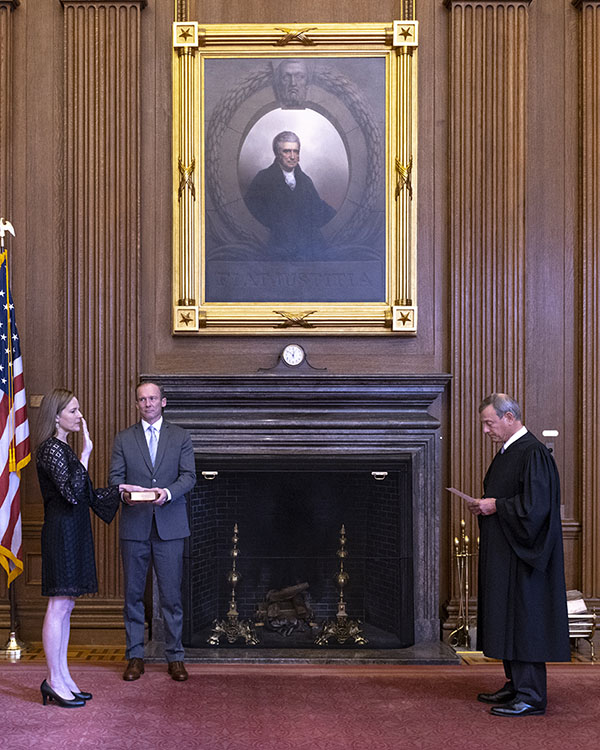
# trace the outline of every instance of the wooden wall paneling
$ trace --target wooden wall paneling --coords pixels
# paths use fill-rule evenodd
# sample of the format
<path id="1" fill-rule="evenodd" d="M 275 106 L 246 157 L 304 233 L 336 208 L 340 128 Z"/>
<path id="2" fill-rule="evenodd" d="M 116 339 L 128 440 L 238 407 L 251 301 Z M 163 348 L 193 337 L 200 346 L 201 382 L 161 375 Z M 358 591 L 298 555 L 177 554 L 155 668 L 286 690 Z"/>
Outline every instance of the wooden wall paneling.
<path id="1" fill-rule="evenodd" d="M 64 14 L 65 98 L 64 107 L 65 173 L 65 262 L 66 269 L 65 312 L 69 322 L 65 362 L 66 380 L 78 396 L 95 444 L 90 470 L 97 486 L 105 485 L 114 433 L 134 420 L 133 390 L 138 374 L 138 288 L 140 240 L 140 15 L 146 0 L 121 0 L 117 2 L 88 2 L 63 0 Z M 108 602 L 122 599 L 117 523 L 108 526 L 94 518 L 100 596 Z M 73 615 L 85 620 L 84 608 Z M 115 617 L 120 620 L 119 606 L 115 603 Z"/>
<path id="2" fill-rule="evenodd" d="M 406 8 L 415 5 L 415 0 L 391 0 L 375 3 L 371 0 L 354 0 L 350 3 L 341 3 L 334 0 L 303 0 L 297 3 L 284 5 L 278 0 L 254 0 L 250 2 L 243 0 L 233 0 L 225 4 L 221 0 L 173 0 L 179 20 L 197 20 L 201 23 L 261 23 L 346 22 L 375 22 L 406 18 L 403 14 Z M 417 12 L 419 4 L 426 0 L 416 0 Z"/>
<path id="3" fill-rule="evenodd" d="M 523 349 L 524 305 L 521 283 L 524 271 L 525 242 L 524 238 L 526 101 L 528 2 L 473 2 L 466 0 L 445 0 L 450 12 L 449 109 L 450 238 L 451 334 L 452 390 L 451 407 L 451 484 L 475 496 L 481 496 L 483 476 L 494 450 L 479 426 L 478 402 L 491 391 L 508 391 L 523 403 L 524 367 Z M 478 537 L 477 524 L 460 501 L 448 500 L 451 504 L 449 538 L 459 535 L 461 517 L 465 518 L 471 539 Z M 455 566 L 451 568 L 453 598 L 458 594 Z M 476 561 L 474 557 L 470 578 L 476 582 Z"/>
<path id="4" fill-rule="evenodd" d="M 0 0 L 0 151 L 0 217 L 13 222 L 12 209 L 12 118 L 13 97 L 12 64 L 13 57 L 12 50 L 13 44 L 12 13 L 17 3 Z M 1 568 L 0 573 L 0 597 L 7 597 L 7 584 L 5 572 Z M 0 620 L 8 622 L 8 604 L 0 604 Z M 6 235 L 5 244 L 10 253 L 12 242 L 12 235 Z"/>
<path id="5" fill-rule="evenodd" d="M 600 339 L 600 70 L 600 0 L 579 0 L 575 4 L 581 11 L 580 25 L 581 45 L 581 104 L 582 182 L 581 195 L 582 247 L 582 300 L 581 433 L 582 568 L 582 587 L 584 595 L 597 603 L 600 598 Z"/>
<path id="6" fill-rule="evenodd" d="M 21 343 L 32 445 L 35 449 L 36 408 L 32 408 L 32 397 L 64 382 L 63 347 L 66 324 L 62 305 L 63 249 L 62 217 L 63 197 L 59 187 L 62 183 L 62 6 L 55 0 L 45 0 L 32 4 L 15 2 L 12 17 L 11 105 L 8 119 L 2 123 L 1 133 L 10 132 L 10 190 L 12 197 L 11 220 L 15 228 L 16 238 L 10 238 L 12 289 Z M 34 459 L 21 474 L 21 511 L 25 572 L 15 580 L 15 592 L 21 635 L 24 640 L 40 640 L 42 623 L 46 602 L 40 595 L 39 575 L 29 575 L 27 565 L 39 563 L 40 534 L 43 512 Z"/>
<path id="7" fill-rule="evenodd" d="M 529 24 L 528 102 L 526 230 L 527 253 L 523 289 L 526 302 L 526 363 L 527 425 L 541 440 L 543 429 L 557 429 L 560 435 L 551 441 L 561 477 L 563 522 L 579 518 L 577 465 L 579 461 L 578 428 L 579 417 L 577 413 L 580 335 L 576 308 L 578 291 L 576 281 L 579 240 L 578 199 L 579 195 L 578 106 L 578 63 L 577 12 L 566 0 L 547 0 L 541 3 L 536 1 L 531 4 Z"/>

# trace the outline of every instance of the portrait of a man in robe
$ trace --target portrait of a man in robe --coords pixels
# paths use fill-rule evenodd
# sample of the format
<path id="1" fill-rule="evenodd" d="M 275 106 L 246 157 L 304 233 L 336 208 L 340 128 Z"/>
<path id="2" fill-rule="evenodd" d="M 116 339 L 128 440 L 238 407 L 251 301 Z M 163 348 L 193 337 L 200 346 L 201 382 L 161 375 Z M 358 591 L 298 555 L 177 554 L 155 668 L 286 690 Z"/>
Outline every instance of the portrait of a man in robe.
<path id="1" fill-rule="evenodd" d="M 386 227 L 384 149 L 385 113 L 385 60 L 378 58 L 209 59 L 205 61 L 204 108 L 205 175 L 204 216 L 204 286 L 206 302 L 379 302 L 385 299 Z"/>

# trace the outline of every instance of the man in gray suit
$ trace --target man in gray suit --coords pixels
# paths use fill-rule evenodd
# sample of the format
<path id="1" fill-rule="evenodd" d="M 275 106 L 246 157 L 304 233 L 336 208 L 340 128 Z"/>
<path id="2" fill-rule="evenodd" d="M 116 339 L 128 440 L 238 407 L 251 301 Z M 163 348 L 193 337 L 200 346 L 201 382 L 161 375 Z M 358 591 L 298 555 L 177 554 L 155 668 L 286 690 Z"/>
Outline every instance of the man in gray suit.
<path id="1" fill-rule="evenodd" d="M 136 404 L 141 420 L 116 436 L 113 448 L 109 477 L 110 484 L 127 483 L 156 490 L 159 496 L 151 503 L 122 503 L 120 526 L 120 540 L 125 583 L 124 618 L 126 633 L 126 655 L 128 662 L 122 678 L 128 681 L 137 680 L 144 671 L 144 633 L 145 617 L 144 596 L 148 569 L 151 559 L 156 575 L 165 630 L 165 649 L 169 673 L 175 681 L 187 680 L 182 642 L 183 613 L 181 592 L 184 539 L 190 535 L 185 494 L 196 485 L 194 453 L 190 436 L 186 430 L 163 419 L 162 413 L 167 401 L 160 386 L 151 382 L 143 382 L 136 387 Z"/>

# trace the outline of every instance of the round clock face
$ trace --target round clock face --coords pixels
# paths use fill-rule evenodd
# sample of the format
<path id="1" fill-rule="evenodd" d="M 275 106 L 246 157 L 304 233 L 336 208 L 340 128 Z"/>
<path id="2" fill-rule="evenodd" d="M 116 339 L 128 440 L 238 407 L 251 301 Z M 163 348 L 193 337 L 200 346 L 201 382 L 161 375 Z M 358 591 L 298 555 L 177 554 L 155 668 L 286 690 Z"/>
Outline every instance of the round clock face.
<path id="1" fill-rule="evenodd" d="M 290 344 L 283 349 L 282 356 L 285 363 L 291 366 L 296 366 L 302 363 L 305 357 L 305 353 L 302 347 L 296 344 Z"/>

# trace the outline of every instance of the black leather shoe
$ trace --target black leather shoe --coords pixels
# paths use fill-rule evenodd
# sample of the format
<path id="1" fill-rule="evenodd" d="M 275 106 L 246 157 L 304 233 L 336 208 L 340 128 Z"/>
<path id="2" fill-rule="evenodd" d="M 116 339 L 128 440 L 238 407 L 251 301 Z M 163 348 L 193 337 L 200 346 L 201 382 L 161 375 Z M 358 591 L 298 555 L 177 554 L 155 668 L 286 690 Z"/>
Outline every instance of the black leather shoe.
<path id="1" fill-rule="evenodd" d="M 82 691 L 78 692 L 73 692 L 73 694 L 76 698 L 81 699 L 85 701 L 91 700 L 93 696 L 90 692 Z"/>
<path id="2" fill-rule="evenodd" d="M 61 707 L 69 708 L 74 707 L 81 707 L 85 705 L 85 700 L 77 698 L 69 699 L 64 699 L 53 690 L 46 680 L 41 683 L 40 689 L 44 706 L 52 702 Z"/>
<path id="3" fill-rule="evenodd" d="M 504 687 L 493 693 L 482 693 L 478 694 L 477 699 L 481 702 L 489 704 L 495 704 L 497 705 L 509 703 L 515 699 L 515 693 L 511 688 Z"/>
<path id="4" fill-rule="evenodd" d="M 536 707 L 522 701 L 517 701 L 515 700 L 502 706 L 495 706 L 490 709 L 490 713 L 499 716 L 508 716 L 512 717 L 534 715 L 545 715 L 545 709 Z"/>
<path id="5" fill-rule="evenodd" d="M 123 679 L 126 681 L 133 681 L 138 679 L 144 672 L 144 662 L 142 658 L 130 658 L 123 674 Z"/>

